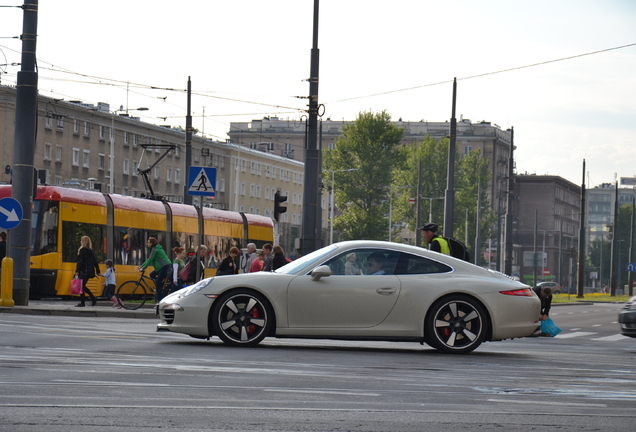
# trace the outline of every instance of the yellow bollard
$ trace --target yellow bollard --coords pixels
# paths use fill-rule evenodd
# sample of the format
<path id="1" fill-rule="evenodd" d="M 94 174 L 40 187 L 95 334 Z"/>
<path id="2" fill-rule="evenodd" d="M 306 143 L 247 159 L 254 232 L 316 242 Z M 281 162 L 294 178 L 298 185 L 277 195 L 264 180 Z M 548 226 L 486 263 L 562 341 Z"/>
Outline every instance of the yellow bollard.
<path id="1" fill-rule="evenodd" d="M 13 259 L 7 256 L 2 259 L 2 272 L 0 296 L 0 306 L 10 307 L 14 307 L 14 301 L 12 297 L 13 293 L 13 265 L 14 267 Z"/>

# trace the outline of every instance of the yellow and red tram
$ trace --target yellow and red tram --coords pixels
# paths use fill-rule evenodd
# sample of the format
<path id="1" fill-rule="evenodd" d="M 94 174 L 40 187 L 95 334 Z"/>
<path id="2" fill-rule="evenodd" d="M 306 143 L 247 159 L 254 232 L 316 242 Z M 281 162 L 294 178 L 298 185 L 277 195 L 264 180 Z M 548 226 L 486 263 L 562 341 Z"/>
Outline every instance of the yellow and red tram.
<path id="1" fill-rule="evenodd" d="M 91 238 L 94 250 L 103 273 L 105 269 L 102 262 L 109 257 L 115 264 L 118 285 L 138 277 L 137 267 L 147 259 L 148 253 L 146 242 L 148 237 L 156 237 L 169 256 L 173 258 L 172 247 L 181 246 L 192 253 L 198 248 L 198 239 L 211 250 L 206 259 L 205 277 L 213 276 L 219 264 L 228 254 L 231 247 L 245 248 L 247 243 L 254 242 L 260 249 L 264 243 L 272 243 L 274 236 L 273 221 L 268 217 L 152 200 L 127 196 L 104 194 L 95 191 L 47 186 L 38 186 L 32 209 L 32 226 L 30 299 L 70 295 L 70 281 L 74 275 L 80 239 L 85 234 Z M 103 290 L 100 279 L 91 279 L 87 285 L 95 295 L 100 295 Z M 11 196 L 11 185 L 0 185 L 0 198 Z"/>

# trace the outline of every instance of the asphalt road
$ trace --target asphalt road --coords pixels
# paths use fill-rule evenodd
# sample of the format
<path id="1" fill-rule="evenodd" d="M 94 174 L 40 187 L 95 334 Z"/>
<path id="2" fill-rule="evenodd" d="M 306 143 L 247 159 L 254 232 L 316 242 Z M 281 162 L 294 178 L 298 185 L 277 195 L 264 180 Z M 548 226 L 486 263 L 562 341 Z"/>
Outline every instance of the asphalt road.
<path id="1" fill-rule="evenodd" d="M 175 334 L 155 333 L 155 320 L 108 317 L 48 316 L 0 314 L 0 430 L 15 431 L 123 430 L 236 431 L 421 431 L 425 430 L 502 431 L 632 431 L 636 422 L 636 339 L 620 337 L 616 319 L 620 304 L 553 306 L 552 317 L 564 332 L 555 338 L 529 338 L 485 344 L 469 355 L 446 355 L 419 344 L 280 339 L 266 339 L 259 347 L 251 349 L 228 347 L 215 338 L 206 342 Z"/>

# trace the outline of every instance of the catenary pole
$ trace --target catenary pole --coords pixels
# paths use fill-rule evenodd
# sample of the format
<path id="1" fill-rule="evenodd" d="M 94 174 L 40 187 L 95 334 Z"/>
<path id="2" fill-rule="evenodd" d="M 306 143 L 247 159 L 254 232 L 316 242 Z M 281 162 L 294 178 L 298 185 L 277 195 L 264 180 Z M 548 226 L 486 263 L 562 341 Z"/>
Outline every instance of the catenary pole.
<path id="1" fill-rule="evenodd" d="M 445 237 L 453 237 L 455 192 L 454 187 L 454 168 L 455 160 L 456 138 L 456 120 L 455 116 L 456 108 L 456 95 L 457 85 L 455 77 L 453 83 L 452 106 L 452 114 L 450 124 L 450 135 L 448 155 L 447 184 L 447 188 L 445 192 L 445 201 L 444 224 L 443 230 Z"/>
<path id="2" fill-rule="evenodd" d="M 187 106 L 186 121 L 185 144 L 186 148 L 185 161 L 185 170 L 184 174 L 186 179 L 183 191 L 183 202 L 186 204 L 192 205 L 193 200 L 192 195 L 188 194 L 189 187 L 188 183 L 191 180 L 187 178 L 192 161 L 192 126 L 191 103 L 191 80 L 189 75 L 187 83 Z"/>
<path id="3" fill-rule="evenodd" d="M 31 228 L 33 192 L 34 186 L 34 158 L 36 138 L 38 90 L 38 74 L 35 69 L 36 59 L 38 0 L 25 0 L 23 7 L 23 23 L 21 69 L 17 74 L 14 152 L 12 175 L 12 197 L 21 203 L 23 211 L 23 220 L 10 232 L 9 254 L 14 260 L 13 294 L 14 304 L 18 306 L 27 306 L 29 297 Z"/>
<path id="4" fill-rule="evenodd" d="M 507 200 L 506 207 L 505 227 L 504 231 L 505 235 L 504 262 L 504 273 L 508 275 L 512 275 L 512 256 L 513 252 L 512 229 L 512 223 L 513 219 L 512 210 L 512 205 L 514 190 L 514 158 L 513 154 L 514 150 L 514 129 L 511 127 L 510 132 L 511 139 L 510 146 L 508 168 L 508 189 L 506 199 Z"/>
<path id="5" fill-rule="evenodd" d="M 618 211 L 618 182 L 615 182 L 614 212 L 612 226 L 613 226 L 612 231 L 611 247 L 610 256 L 610 296 L 616 296 L 617 280 L 617 261 L 616 263 L 618 257 L 617 252 L 617 233 Z"/>
<path id="6" fill-rule="evenodd" d="M 301 255 L 306 255 L 318 248 L 318 235 L 316 223 L 316 213 L 320 210 L 317 204 L 318 184 L 319 151 L 317 145 L 318 108 L 319 58 L 318 37 L 319 0 L 314 0 L 313 31 L 313 42 L 311 52 L 309 105 L 308 116 L 307 136 L 305 152 L 305 177 L 303 195 L 303 215 L 302 222 Z"/>

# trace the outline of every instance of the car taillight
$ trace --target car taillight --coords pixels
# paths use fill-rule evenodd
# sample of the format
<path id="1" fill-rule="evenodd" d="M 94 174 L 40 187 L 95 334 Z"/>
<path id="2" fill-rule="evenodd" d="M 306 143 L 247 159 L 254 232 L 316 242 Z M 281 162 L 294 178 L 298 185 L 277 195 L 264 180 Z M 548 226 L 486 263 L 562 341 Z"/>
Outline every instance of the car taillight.
<path id="1" fill-rule="evenodd" d="M 501 291 L 500 293 L 505 295 L 520 296 L 533 296 L 534 294 L 530 288 L 525 288 L 527 289 L 519 289 L 515 290 Z"/>

